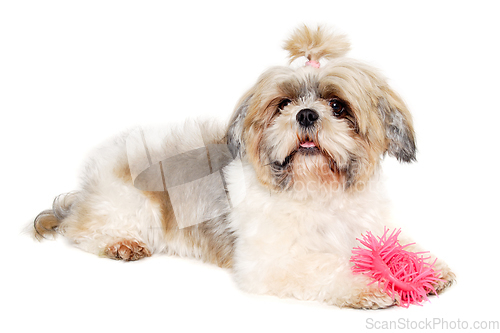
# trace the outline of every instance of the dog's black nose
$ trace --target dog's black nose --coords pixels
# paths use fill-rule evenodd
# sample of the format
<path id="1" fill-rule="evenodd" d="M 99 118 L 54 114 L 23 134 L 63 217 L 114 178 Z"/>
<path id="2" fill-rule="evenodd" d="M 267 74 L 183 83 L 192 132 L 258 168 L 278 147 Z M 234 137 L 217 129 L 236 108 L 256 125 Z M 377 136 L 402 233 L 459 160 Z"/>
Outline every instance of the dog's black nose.
<path id="1" fill-rule="evenodd" d="M 318 119 L 319 118 L 319 114 L 315 111 L 311 109 L 303 109 L 297 114 L 296 119 L 299 124 L 304 127 L 309 127 L 313 125 Z"/>

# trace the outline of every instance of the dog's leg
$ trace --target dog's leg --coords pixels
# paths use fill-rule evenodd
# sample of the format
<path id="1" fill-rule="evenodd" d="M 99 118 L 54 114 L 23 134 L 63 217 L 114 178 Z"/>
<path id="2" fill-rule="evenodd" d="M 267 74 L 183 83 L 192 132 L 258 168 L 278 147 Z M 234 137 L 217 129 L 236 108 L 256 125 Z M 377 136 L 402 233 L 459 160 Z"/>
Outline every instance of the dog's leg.
<path id="1" fill-rule="evenodd" d="M 286 259 L 287 265 L 275 264 L 279 261 L 268 260 L 251 263 L 239 260 L 235 266 L 236 280 L 242 288 L 250 292 L 265 294 L 272 294 L 282 297 L 292 297 L 304 300 L 315 300 L 342 307 L 372 309 L 385 308 L 393 305 L 398 302 L 387 294 L 376 284 L 368 285 L 371 281 L 363 275 L 354 275 L 351 271 L 348 258 L 340 258 L 332 254 L 322 253 L 314 253 Z"/>
<path id="2" fill-rule="evenodd" d="M 80 202 L 72 210 L 71 214 L 62 221 L 58 231 L 80 248 L 86 251 L 102 256 L 117 260 L 132 261 L 151 256 L 157 249 L 155 238 L 162 237 L 162 232 L 161 227 L 156 227 L 154 217 L 147 214 L 143 210 L 137 214 L 127 214 L 127 212 L 121 213 L 110 206 L 109 211 L 100 210 L 95 207 L 89 206 L 88 202 Z"/>
<path id="3" fill-rule="evenodd" d="M 109 258 L 130 261 L 148 257 L 155 253 L 160 252 L 165 248 L 164 226 L 162 222 L 160 209 L 159 205 L 151 200 L 147 195 L 127 184 L 115 181 L 106 184 L 79 192 L 68 209 L 67 214 L 60 220 L 57 231 L 85 251 Z"/>

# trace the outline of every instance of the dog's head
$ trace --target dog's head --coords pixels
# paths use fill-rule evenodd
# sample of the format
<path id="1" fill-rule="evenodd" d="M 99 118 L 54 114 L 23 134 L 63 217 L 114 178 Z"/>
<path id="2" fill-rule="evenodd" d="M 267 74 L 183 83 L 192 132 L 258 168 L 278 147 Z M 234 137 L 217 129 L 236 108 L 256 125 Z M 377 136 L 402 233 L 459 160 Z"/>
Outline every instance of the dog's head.
<path id="1" fill-rule="evenodd" d="M 301 56 L 306 56 L 309 61 L 305 67 L 274 67 L 262 74 L 258 81 L 241 100 L 231 120 L 227 136 L 229 146 L 233 154 L 247 159 L 253 166 L 261 183 L 277 191 L 288 191 L 300 187 L 350 190 L 355 185 L 367 182 L 376 171 L 382 157 L 387 153 L 404 162 L 414 161 L 416 150 L 411 116 L 403 101 L 388 85 L 383 77 L 370 66 L 343 56 L 350 47 L 344 36 L 329 35 L 321 28 L 314 30 L 304 27 L 297 30 L 284 47 L 290 52 L 292 61 Z M 330 59 L 326 64 L 319 66 L 320 58 Z"/>

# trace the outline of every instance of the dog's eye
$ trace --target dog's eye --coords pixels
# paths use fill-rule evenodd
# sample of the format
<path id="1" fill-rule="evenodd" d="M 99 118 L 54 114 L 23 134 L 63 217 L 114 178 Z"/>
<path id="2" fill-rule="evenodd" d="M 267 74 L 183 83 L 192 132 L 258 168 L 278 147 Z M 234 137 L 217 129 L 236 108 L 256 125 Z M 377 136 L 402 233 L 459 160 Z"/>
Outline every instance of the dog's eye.
<path id="1" fill-rule="evenodd" d="M 284 110 L 282 109 L 291 103 L 291 100 L 289 99 L 284 99 L 279 103 L 278 108 L 280 110 Z"/>
<path id="2" fill-rule="evenodd" d="M 342 115 L 345 111 L 345 104 L 340 100 L 336 98 L 330 100 L 329 104 L 332 109 L 333 113 L 333 115 L 337 117 Z"/>

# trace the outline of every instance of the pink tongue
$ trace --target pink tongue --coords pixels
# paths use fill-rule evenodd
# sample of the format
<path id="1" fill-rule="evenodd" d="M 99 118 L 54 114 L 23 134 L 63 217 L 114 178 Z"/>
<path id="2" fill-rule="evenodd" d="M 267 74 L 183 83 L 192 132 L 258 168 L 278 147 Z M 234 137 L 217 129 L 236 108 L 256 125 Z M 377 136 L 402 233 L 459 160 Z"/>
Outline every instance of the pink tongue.
<path id="1" fill-rule="evenodd" d="M 300 146 L 306 148 L 311 148 L 316 147 L 315 143 L 310 141 L 306 141 L 308 142 L 301 143 Z"/>

